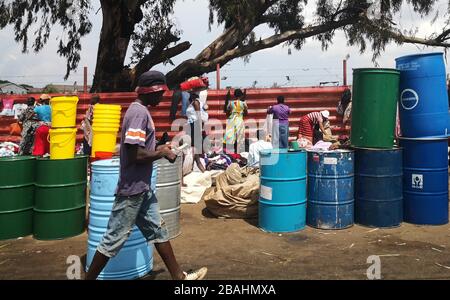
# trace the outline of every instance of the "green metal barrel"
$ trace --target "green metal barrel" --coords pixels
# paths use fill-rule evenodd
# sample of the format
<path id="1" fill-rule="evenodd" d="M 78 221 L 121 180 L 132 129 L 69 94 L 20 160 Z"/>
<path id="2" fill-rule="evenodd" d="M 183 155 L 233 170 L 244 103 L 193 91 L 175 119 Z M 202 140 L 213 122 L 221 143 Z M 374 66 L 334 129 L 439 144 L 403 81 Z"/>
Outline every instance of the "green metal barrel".
<path id="1" fill-rule="evenodd" d="M 35 202 L 33 225 L 33 234 L 36 239 L 41 240 L 51 240 L 62 239 L 75 236 L 84 232 L 85 228 L 86 197 L 87 177 L 87 156 L 80 156 L 73 159 L 59 160 L 41 159 L 37 159 L 36 164 L 36 179 Z"/>
<path id="2" fill-rule="evenodd" d="M 32 225 L 34 198 L 35 166 L 35 157 L 18 157 L 0 158 L 0 240 L 10 239 L 27 236 L 32 233 Z"/>
<path id="3" fill-rule="evenodd" d="M 353 77 L 352 123 L 351 140 L 352 146 L 366 148 L 393 148 L 394 144 L 394 136 L 396 120 L 397 104 L 399 94 L 400 72 L 394 69 L 355 69 Z"/>

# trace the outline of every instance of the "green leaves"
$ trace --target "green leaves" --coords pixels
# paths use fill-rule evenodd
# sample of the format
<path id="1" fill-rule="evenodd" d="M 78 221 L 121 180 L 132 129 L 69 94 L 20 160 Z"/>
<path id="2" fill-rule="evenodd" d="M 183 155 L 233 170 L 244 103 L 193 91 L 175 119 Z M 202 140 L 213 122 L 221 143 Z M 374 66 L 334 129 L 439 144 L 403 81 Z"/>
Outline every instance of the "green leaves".
<path id="1" fill-rule="evenodd" d="M 57 39 L 59 44 L 58 53 L 67 59 L 67 65 L 65 78 L 66 80 L 72 70 L 75 70 L 79 63 L 81 46 L 80 41 L 82 37 L 90 33 L 92 25 L 88 17 L 91 7 L 90 1 L 86 0 L 9 0 L 11 1 L 0 0 L 0 30 L 9 25 L 13 27 L 15 35 L 15 41 L 22 44 L 22 52 L 27 53 L 31 47 L 33 51 L 38 52 L 42 50 L 48 41 L 52 30 L 58 25 L 62 28 L 63 32 Z M 30 48 L 30 40 L 33 41 Z"/>

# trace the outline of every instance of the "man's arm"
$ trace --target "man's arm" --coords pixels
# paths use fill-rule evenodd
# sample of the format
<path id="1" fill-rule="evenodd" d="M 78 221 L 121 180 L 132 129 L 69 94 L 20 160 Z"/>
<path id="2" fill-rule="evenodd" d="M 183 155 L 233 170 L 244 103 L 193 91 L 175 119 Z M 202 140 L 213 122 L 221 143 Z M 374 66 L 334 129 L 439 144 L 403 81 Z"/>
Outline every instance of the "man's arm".
<path id="1" fill-rule="evenodd" d="M 130 144 L 126 144 L 123 146 L 127 147 L 128 159 L 131 165 L 132 163 L 143 164 L 147 164 L 153 162 L 162 158 L 165 158 L 172 162 L 176 161 L 176 154 L 172 152 L 170 145 L 164 145 L 160 146 L 154 151 L 148 151 L 144 148 L 136 144 L 134 145 Z"/>

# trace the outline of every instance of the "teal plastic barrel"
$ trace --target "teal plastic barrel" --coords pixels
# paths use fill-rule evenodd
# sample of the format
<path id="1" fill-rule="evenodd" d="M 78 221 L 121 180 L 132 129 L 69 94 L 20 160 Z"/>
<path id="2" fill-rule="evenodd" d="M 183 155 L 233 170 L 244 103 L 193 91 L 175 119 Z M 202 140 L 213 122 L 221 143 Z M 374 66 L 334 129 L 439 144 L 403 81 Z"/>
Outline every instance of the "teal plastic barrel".
<path id="1" fill-rule="evenodd" d="M 304 229 L 306 224 L 306 185 L 307 181 L 306 170 L 306 163 L 307 155 L 306 151 L 290 151 L 282 149 L 277 149 L 273 150 L 265 150 L 260 152 L 260 161 L 261 179 L 259 209 L 259 227 L 265 231 L 270 232 L 294 232 Z"/>

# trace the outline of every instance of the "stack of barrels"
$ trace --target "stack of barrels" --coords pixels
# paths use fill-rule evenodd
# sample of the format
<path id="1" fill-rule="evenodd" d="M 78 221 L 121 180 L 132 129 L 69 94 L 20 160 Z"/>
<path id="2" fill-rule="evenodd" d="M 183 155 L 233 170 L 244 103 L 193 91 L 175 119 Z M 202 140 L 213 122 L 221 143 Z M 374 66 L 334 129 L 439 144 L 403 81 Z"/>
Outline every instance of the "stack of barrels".
<path id="1" fill-rule="evenodd" d="M 92 152 L 91 156 L 95 158 L 110 157 L 114 154 L 116 145 L 117 136 L 120 128 L 121 116 L 121 105 L 96 104 L 94 107 L 93 126 L 92 127 L 93 131 Z"/>
<path id="2" fill-rule="evenodd" d="M 396 60 L 397 68 L 401 72 L 399 109 L 402 135 L 399 142 L 404 151 L 404 178 L 403 182 L 404 194 L 404 220 L 409 223 L 421 225 L 440 225 L 447 224 L 449 220 L 448 183 L 448 147 L 449 110 L 446 80 L 446 71 L 442 52 L 402 57 Z"/>
<path id="3" fill-rule="evenodd" d="M 371 227 L 387 228 L 400 226 L 403 221 L 403 199 L 402 180 L 403 176 L 402 165 L 402 149 L 395 147 L 395 130 L 400 78 L 400 71 L 393 69 L 355 69 L 353 79 L 353 93 L 351 143 L 355 153 L 355 222 L 361 225 Z"/>
<path id="4" fill-rule="evenodd" d="M 78 97 L 65 97 L 53 97 L 51 101 L 52 117 L 52 128 L 50 132 L 50 158 L 37 158 L 35 169 L 35 198 L 33 218 L 33 234 L 36 239 L 43 240 L 56 240 L 75 236 L 84 232 L 85 226 L 86 204 L 87 174 L 87 156 L 75 156 L 76 129 L 76 120 Z"/>
<path id="5" fill-rule="evenodd" d="M 301 230 L 307 225 L 321 229 L 345 229 L 356 223 L 364 226 L 382 228 L 399 227 L 403 221 L 421 225 L 439 225 L 448 223 L 449 215 L 448 186 L 448 143 L 449 111 L 445 67 L 442 52 L 397 58 L 397 69 L 364 68 L 354 70 L 351 142 L 352 150 L 328 151 L 295 151 L 273 150 L 261 152 L 261 181 L 259 207 L 259 226 L 267 232 L 291 232 Z M 402 134 L 397 144 L 395 135 L 398 113 L 400 118 Z"/>
<path id="6" fill-rule="evenodd" d="M 71 237 L 81 234 L 85 228 L 87 169 L 87 157 L 79 156 L 72 159 L 66 159 L 52 160 L 48 158 L 24 157 L 14 157 L 0 158 L 0 240 L 27 236 L 32 234 L 37 240 L 57 240 Z"/>
<path id="7" fill-rule="evenodd" d="M 58 97 L 52 98 L 50 102 L 52 114 L 52 127 L 49 131 L 50 141 L 50 158 L 53 160 L 73 159 L 75 155 L 76 132 L 77 132 L 76 124 L 77 106 L 79 100 L 77 96 L 69 97 Z"/>

